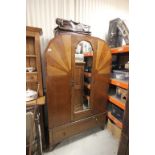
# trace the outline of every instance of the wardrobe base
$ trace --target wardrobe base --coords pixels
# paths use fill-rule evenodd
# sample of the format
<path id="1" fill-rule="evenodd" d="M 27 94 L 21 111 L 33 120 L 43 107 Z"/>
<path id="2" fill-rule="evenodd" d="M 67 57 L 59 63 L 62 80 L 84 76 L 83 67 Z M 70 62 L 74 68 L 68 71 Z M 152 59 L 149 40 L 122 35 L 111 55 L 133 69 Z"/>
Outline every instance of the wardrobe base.
<path id="1" fill-rule="evenodd" d="M 89 129 L 94 128 L 98 126 L 102 128 L 103 129 L 104 129 L 106 118 L 106 113 L 102 113 L 102 114 L 93 115 L 93 116 L 73 122 L 60 126 L 56 127 L 52 129 L 49 129 L 49 150 L 52 150 L 56 144 L 60 142 L 65 139 L 77 134 L 85 131 Z"/>

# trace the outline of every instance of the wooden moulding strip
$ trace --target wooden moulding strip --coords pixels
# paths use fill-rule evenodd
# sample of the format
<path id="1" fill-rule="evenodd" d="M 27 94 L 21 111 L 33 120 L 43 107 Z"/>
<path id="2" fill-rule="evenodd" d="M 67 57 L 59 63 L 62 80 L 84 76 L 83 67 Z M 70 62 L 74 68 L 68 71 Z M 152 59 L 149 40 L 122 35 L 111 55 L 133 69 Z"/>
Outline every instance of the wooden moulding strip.
<path id="1" fill-rule="evenodd" d="M 117 126 L 122 129 L 123 125 L 122 122 L 121 122 L 110 113 L 112 112 L 108 112 L 108 118 L 113 121 L 116 125 Z"/>
<path id="2" fill-rule="evenodd" d="M 114 98 L 116 97 L 110 96 L 109 97 L 109 101 L 111 102 L 122 109 L 125 110 L 125 103 L 123 103 L 118 99 Z"/>
<path id="3" fill-rule="evenodd" d="M 42 29 L 37 27 L 26 26 L 26 29 L 27 31 L 38 32 L 41 34 L 42 34 Z"/>
<path id="4" fill-rule="evenodd" d="M 91 73 L 87 72 L 84 72 L 84 75 L 87 77 L 91 77 Z"/>
<path id="5" fill-rule="evenodd" d="M 79 114 L 85 112 L 90 111 L 90 108 L 85 109 L 79 110 L 74 112 L 75 114 Z"/>
<path id="6" fill-rule="evenodd" d="M 37 105 L 44 105 L 45 103 L 45 96 L 41 96 L 43 97 L 39 97 L 37 100 Z M 36 104 L 36 100 L 31 100 L 33 101 L 28 101 L 26 102 L 26 106 L 32 106 Z"/>
<path id="7" fill-rule="evenodd" d="M 121 53 L 125 53 L 129 52 L 129 46 L 127 45 L 124 46 L 115 48 L 111 48 L 111 52 L 112 54 Z"/>
<path id="8" fill-rule="evenodd" d="M 126 89 L 128 89 L 128 83 L 124 81 L 122 81 L 115 79 L 111 79 L 110 82 L 112 84 L 120 87 Z"/>

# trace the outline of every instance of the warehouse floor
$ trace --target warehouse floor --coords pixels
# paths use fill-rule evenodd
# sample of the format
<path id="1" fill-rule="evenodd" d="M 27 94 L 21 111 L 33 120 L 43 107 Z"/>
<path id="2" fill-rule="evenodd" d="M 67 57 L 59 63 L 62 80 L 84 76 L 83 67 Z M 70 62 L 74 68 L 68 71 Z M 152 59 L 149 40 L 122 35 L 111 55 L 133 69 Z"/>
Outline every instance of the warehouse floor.
<path id="1" fill-rule="evenodd" d="M 60 143 L 52 152 L 44 153 L 44 155 L 117 155 L 118 146 L 119 144 L 119 140 L 114 138 L 111 133 L 107 129 L 103 130 L 97 128 L 90 131 L 77 135 L 66 140 Z"/>

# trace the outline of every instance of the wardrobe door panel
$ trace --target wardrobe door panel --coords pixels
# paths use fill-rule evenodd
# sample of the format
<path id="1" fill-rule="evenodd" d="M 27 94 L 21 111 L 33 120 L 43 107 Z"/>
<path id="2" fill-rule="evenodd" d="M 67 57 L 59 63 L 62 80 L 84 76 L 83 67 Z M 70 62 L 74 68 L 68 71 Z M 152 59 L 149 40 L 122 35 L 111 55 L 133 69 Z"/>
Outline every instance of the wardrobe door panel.
<path id="1" fill-rule="evenodd" d="M 69 35 L 65 35 L 61 36 L 62 35 L 58 36 L 52 40 L 50 42 L 46 51 L 46 68 L 47 74 L 46 78 L 47 86 L 47 94 L 48 112 L 48 116 L 49 128 L 52 128 L 57 126 L 62 125 L 71 121 L 71 38 Z"/>
<path id="2" fill-rule="evenodd" d="M 74 91 L 73 96 L 74 94 L 74 101 L 73 99 L 74 105 L 74 111 L 81 111 L 83 108 L 82 104 L 83 102 L 83 86 L 84 80 L 83 82 L 84 77 L 83 79 L 84 68 L 83 64 L 76 64 L 75 66 L 75 70 L 74 81 L 75 79 L 74 84 Z"/>
<path id="3" fill-rule="evenodd" d="M 91 37 L 86 35 L 72 35 L 72 52 L 73 74 L 73 78 L 72 97 L 72 119 L 73 121 L 88 117 L 92 115 L 93 115 L 92 108 L 91 98 L 90 93 L 91 95 L 91 90 L 89 87 L 91 84 L 91 77 L 87 77 L 86 74 L 87 73 L 91 74 L 91 70 L 93 63 L 93 57 L 85 57 L 88 53 L 91 54 L 96 50 L 97 40 L 95 37 Z"/>
<path id="4" fill-rule="evenodd" d="M 97 51 L 95 52 L 94 53 L 94 63 L 93 76 L 92 89 L 92 93 L 93 111 L 94 113 L 105 112 L 106 112 L 107 109 L 106 104 L 107 106 L 108 92 L 109 84 L 110 80 L 111 68 L 112 58 L 110 50 L 107 45 L 103 40 L 98 39 Z"/>

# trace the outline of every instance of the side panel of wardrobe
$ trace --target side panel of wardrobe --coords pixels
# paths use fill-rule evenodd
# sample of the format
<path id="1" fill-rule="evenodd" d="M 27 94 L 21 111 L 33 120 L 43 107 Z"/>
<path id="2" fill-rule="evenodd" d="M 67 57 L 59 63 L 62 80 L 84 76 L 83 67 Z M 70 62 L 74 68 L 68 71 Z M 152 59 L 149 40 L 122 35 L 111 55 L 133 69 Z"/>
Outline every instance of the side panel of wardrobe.
<path id="1" fill-rule="evenodd" d="M 72 79 L 71 72 L 71 36 L 67 35 L 60 35 L 55 38 L 50 42 L 48 47 L 46 50 L 46 70 L 47 74 L 46 78 L 47 86 L 47 94 L 48 112 L 48 116 L 49 128 L 51 128 L 65 124 L 70 122 L 71 120 L 71 83 Z"/>
<path id="2" fill-rule="evenodd" d="M 97 50 L 98 51 L 94 52 L 94 69 L 93 74 L 92 91 L 92 97 L 93 109 L 93 113 L 107 112 L 107 107 L 108 91 L 110 79 L 111 69 L 112 58 L 110 50 L 106 43 L 102 40 L 98 39 L 97 46 Z"/>

